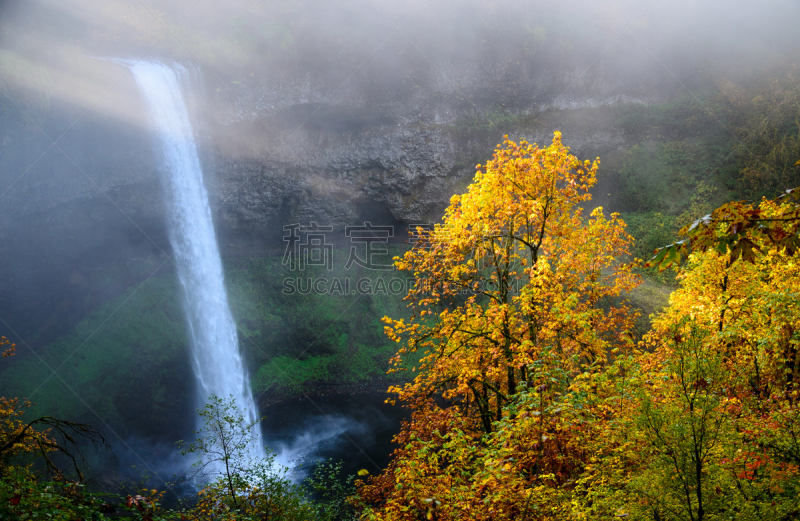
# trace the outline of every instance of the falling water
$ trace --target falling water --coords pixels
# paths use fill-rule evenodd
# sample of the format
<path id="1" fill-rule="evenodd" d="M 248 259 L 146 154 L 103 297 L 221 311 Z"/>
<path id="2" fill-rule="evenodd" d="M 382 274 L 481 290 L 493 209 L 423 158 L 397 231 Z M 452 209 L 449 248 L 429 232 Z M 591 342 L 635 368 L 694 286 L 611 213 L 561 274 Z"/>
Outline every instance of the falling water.
<path id="1" fill-rule="evenodd" d="M 257 411 L 239 350 L 236 328 L 227 301 L 220 256 L 213 226 L 212 218 L 192 129 L 182 94 L 180 76 L 187 71 L 179 66 L 170 67 L 162 63 L 139 61 L 129 67 L 149 108 L 154 123 L 161 155 L 169 224 L 169 235 L 180 280 L 183 286 L 192 350 L 194 372 L 197 379 L 201 404 L 212 394 L 224 399 L 233 396 L 239 409 L 244 411 L 246 421 L 256 421 Z M 254 434 L 256 441 L 250 457 L 262 458 L 264 454 L 260 427 L 256 426 Z"/>

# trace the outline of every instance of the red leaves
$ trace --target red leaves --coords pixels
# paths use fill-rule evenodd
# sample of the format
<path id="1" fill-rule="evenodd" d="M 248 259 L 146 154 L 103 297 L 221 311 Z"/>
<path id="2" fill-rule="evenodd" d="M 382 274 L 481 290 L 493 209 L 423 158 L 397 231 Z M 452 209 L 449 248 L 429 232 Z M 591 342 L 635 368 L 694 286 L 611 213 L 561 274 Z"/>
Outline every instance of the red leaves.
<path id="1" fill-rule="evenodd" d="M 744 464 L 743 468 L 735 474 L 738 479 L 755 480 L 760 468 L 773 464 L 773 461 L 766 455 L 753 452 L 742 452 L 732 459 L 732 464 Z"/>
<path id="2" fill-rule="evenodd" d="M 130 508 L 135 506 L 139 511 L 143 511 L 149 504 L 148 499 L 140 495 L 131 496 L 129 494 L 126 498 L 126 507 Z"/>
<path id="3" fill-rule="evenodd" d="M 144 510 L 145 505 L 147 505 L 147 500 L 143 497 L 138 494 L 134 496 L 127 496 L 125 499 L 125 506 L 129 508 L 133 507 L 133 506 L 137 507 L 140 511 Z"/>

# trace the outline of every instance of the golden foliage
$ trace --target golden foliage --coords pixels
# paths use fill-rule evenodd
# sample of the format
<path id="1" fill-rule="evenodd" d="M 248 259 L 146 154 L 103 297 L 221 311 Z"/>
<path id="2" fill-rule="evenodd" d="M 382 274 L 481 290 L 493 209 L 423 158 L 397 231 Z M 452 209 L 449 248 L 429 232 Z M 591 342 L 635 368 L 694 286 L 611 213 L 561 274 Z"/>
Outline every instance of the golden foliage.
<path id="1" fill-rule="evenodd" d="M 613 351 L 633 346 L 630 331 L 635 316 L 622 297 L 639 282 L 630 265 L 618 261 L 628 254 L 632 240 L 618 216 L 605 217 L 600 207 L 586 215 L 581 205 L 588 203 L 599 162 L 578 161 L 562 143 L 558 132 L 546 148 L 506 140 L 487 164 L 479 166 L 473 183 L 464 195 L 453 197 L 441 224 L 426 235 L 421 228 L 416 231 L 424 240 L 396 261 L 396 267 L 413 273 L 417 281 L 407 298 L 413 313 L 409 321 L 385 318 L 387 335 L 401 344 L 393 368 L 403 371 L 410 356 L 421 356 L 414 381 L 392 390 L 415 411 L 396 439 L 400 446 L 388 471 L 361 484 L 361 496 L 369 503 L 382 505 L 381 511 L 364 510 L 378 519 L 412 519 L 421 513 L 437 519 L 513 519 L 522 512 L 534 519 L 534 512 L 563 510 L 564 489 L 577 475 L 586 456 L 583 437 L 590 434 L 580 413 L 564 395 L 574 376 L 606 366 Z"/>
<path id="2" fill-rule="evenodd" d="M 727 203 L 689 229 L 691 240 L 664 249 L 655 261 L 675 266 L 688 255 L 668 307 L 653 319 L 653 328 L 636 346 L 629 332 L 634 315 L 622 298 L 639 281 L 622 262 L 632 242 L 618 216 L 605 217 L 600 209 L 583 215 L 598 163 L 581 162 L 569 154 L 556 133 L 552 146 L 543 148 L 507 140 L 488 164 L 481 166 L 467 193 L 453 198 L 442 223 L 427 235 L 417 229 L 424 241 L 395 262 L 398 268 L 413 272 L 417 282 L 407 298 L 413 313 L 409 320 L 385 319 L 387 334 L 400 344 L 394 370 L 404 370 L 413 354 L 420 357 L 413 382 L 391 390 L 415 411 L 398 436 L 394 459 L 384 473 L 359 482 L 359 504 L 364 519 L 395 520 L 414 519 L 535 520 L 578 519 L 796 519 L 800 514 L 800 281 L 797 190 L 757 204 L 742 202 Z"/>

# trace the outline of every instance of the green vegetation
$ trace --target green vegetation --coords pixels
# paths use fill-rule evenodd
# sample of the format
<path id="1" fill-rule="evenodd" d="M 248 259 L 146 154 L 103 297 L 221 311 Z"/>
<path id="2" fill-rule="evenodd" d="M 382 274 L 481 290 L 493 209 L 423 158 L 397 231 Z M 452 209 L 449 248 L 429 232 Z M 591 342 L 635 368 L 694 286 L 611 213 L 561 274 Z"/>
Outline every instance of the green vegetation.
<path id="1" fill-rule="evenodd" d="M 304 500 L 304 490 L 286 476 L 286 469 L 276 468 L 273 455 L 269 452 L 264 459 L 254 460 L 252 456 L 258 439 L 253 430 L 260 420 L 247 421 L 232 397 L 225 399 L 212 395 L 206 405 L 197 411 L 205 424 L 191 443 L 179 442 L 183 456 L 192 455 L 198 459 L 192 464 L 197 476 L 201 475 L 207 484 L 200 492 L 196 503 L 180 514 L 182 519 L 200 519 L 236 520 L 263 519 L 311 520 L 314 507 Z"/>
<path id="2" fill-rule="evenodd" d="M 192 377 L 186 347 L 186 337 L 179 284 L 174 276 L 159 276 L 150 279 L 97 309 L 66 335 L 37 352 L 38 356 L 27 353 L 11 366 L 3 369 L 2 378 L 8 389 L 13 389 L 16 395 L 25 396 L 37 404 L 37 413 L 96 422 L 98 417 L 118 429 L 139 424 L 151 424 L 156 432 L 168 432 L 174 428 L 176 407 L 190 408 L 188 379 Z M 53 370 L 57 370 L 57 376 L 51 376 Z"/>
<path id="3" fill-rule="evenodd" d="M 707 214 L 724 201 L 735 199 L 756 199 L 800 184 L 800 169 L 794 164 L 800 154 L 800 84 L 795 67 L 770 71 L 775 77 L 755 80 L 745 85 L 737 85 L 727 80 L 718 80 L 716 89 L 658 105 L 620 107 L 616 123 L 634 145 L 625 151 L 616 184 L 617 198 L 630 232 L 637 240 L 633 253 L 644 260 L 651 257 L 655 248 L 673 242 L 682 227 Z M 663 282 L 671 282 L 672 276 L 645 270 L 650 277 Z"/>
<path id="4" fill-rule="evenodd" d="M 530 123 L 533 118 L 525 114 L 515 114 L 504 109 L 500 109 L 481 115 L 476 115 L 464 116 L 460 118 L 452 125 L 451 129 L 456 136 L 463 139 L 496 140 L 498 135 L 501 136 Z M 493 142 L 488 146 L 495 146 Z"/>
<path id="5" fill-rule="evenodd" d="M 401 295 L 378 281 L 397 279 L 392 288 L 399 289 L 397 273 L 357 268 L 343 270 L 349 252 L 334 250 L 333 272 L 316 266 L 294 272 L 282 264 L 282 257 L 225 258 L 225 267 L 230 306 L 238 327 L 240 346 L 247 360 L 256 393 L 279 397 L 311 390 L 315 384 L 335 382 L 349 385 L 384 376 L 395 347 L 383 334 L 382 316 L 402 316 L 406 311 Z M 15 361 L 13 369 L 3 368 L 2 380 L 18 396 L 30 396 L 40 414 L 74 418 L 93 423 L 99 417 L 123 434 L 133 425 L 148 425 L 155 434 L 176 436 L 175 417 L 191 409 L 194 381 L 188 357 L 188 345 L 180 284 L 173 273 L 150 278 L 96 309 L 67 334 L 37 352 L 41 358 L 28 354 Z M 298 289 L 308 288 L 308 279 L 332 281 L 323 288 L 327 293 L 286 294 L 285 279 L 299 280 Z M 361 285 L 375 294 L 343 295 L 333 285 L 334 278 L 342 281 L 342 287 L 356 292 L 358 279 L 369 280 Z M 401 250 L 393 245 L 385 263 Z M 49 376 L 57 368 L 57 376 Z"/>
<path id="6" fill-rule="evenodd" d="M 137 519 L 143 521 L 187 520 L 252 521 L 274 520 L 299 521 L 331 521 L 351 519 L 353 509 L 345 499 L 353 493 L 353 477 L 343 478 L 341 474 L 342 464 L 330 462 L 320 464 L 303 484 L 294 483 L 287 475 L 288 469 L 276 465 L 271 451 L 263 458 L 252 457 L 258 439 L 252 431 L 258 421 L 248 422 L 233 400 L 211 396 L 208 403 L 198 412 L 204 424 L 193 442 L 177 441 L 183 455 L 195 457 L 194 472 L 181 481 L 202 477 L 204 486 L 195 496 L 181 497 L 177 508 L 164 508 L 165 491 L 145 488 L 138 484 L 128 492 L 101 493 L 89 490 L 76 466 L 77 480 L 54 465 L 48 453 L 61 452 L 78 458 L 76 440 L 85 437 L 100 444 L 105 440 L 92 428 L 51 419 L 43 424 L 25 424 L 20 418 L 26 406 L 13 399 L 0 398 L 0 519 L 108 520 L 117 519 Z M 2 358 L 14 355 L 12 346 L 2 353 Z M 10 345 L 5 338 L 0 338 L 0 348 Z M 48 466 L 36 465 L 45 461 Z"/>
<path id="7" fill-rule="evenodd" d="M 229 301 L 239 329 L 240 344 L 254 375 L 253 388 L 258 393 L 294 394 L 307 390 L 316 383 L 329 382 L 353 383 L 383 376 L 388 368 L 388 360 L 394 353 L 395 345 L 383 335 L 382 317 L 392 313 L 407 314 L 401 294 L 393 294 L 387 283 L 394 279 L 393 289 L 399 289 L 401 279 L 391 271 L 369 270 L 354 266 L 349 270 L 344 270 L 349 251 L 333 250 L 333 271 L 317 266 L 310 266 L 301 271 L 290 271 L 279 256 L 227 260 L 226 280 L 229 290 Z M 359 279 L 363 289 L 371 288 L 370 294 L 344 295 L 345 291 L 356 292 Z M 400 250 L 395 248 L 385 259 L 386 263 Z M 321 293 L 311 290 L 310 284 L 316 284 Z"/>
<path id="8" fill-rule="evenodd" d="M 708 107 L 692 99 L 683 99 L 661 106 L 635 106 L 622 109 L 617 124 L 635 144 L 627 151 L 618 179 L 619 203 L 628 212 L 660 212 L 678 216 L 685 211 L 695 214 L 699 211 L 708 211 L 731 194 L 712 187 L 724 186 L 733 173 L 735 165 L 730 159 L 733 143 L 731 137 L 709 111 Z"/>
<path id="9" fill-rule="evenodd" d="M 626 223 L 628 232 L 637 239 L 634 245 L 633 252 L 634 256 L 640 258 L 648 258 L 655 249 L 671 242 L 678 228 L 675 217 L 658 212 L 644 212 L 640 213 L 625 213 L 621 215 Z"/>

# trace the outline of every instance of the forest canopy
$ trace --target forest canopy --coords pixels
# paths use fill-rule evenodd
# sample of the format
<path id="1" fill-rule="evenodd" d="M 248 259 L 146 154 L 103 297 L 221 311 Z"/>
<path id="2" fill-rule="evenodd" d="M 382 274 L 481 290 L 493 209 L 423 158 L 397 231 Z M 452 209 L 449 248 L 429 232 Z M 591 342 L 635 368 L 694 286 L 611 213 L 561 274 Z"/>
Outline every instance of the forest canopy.
<path id="1" fill-rule="evenodd" d="M 418 283 L 407 299 L 414 313 L 410 320 L 385 319 L 387 334 L 401 345 L 395 362 L 416 351 L 425 353 L 411 383 L 392 389 L 414 412 L 396 439 L 399 446 L 387 471 L 358 483 L 362 513 L 367 519 L 687 519 L 797 519 L 800 514 L 800 387 L 800 305 L 800 273 L 795 255 L 799 205 L 794 192 L 758 203 L 728 203 L 684 230 L 691 238 L 660 250 L 653 263 L 677 267 L 679 285 L 647 334 L 638 341 L 631 325 L 635 315 L 624 299 L 638 283 L 637 262 L 624 262 L 633 242 L 618 215 L 605 217 L 600 207 L 584 215 L 598 165 L 572 157 L 556 132 L 550 147 L 506 141 L 478 172 L 466 195 L 453 197 L 443 221 L 421 244 L 396 260 L 396 268 L 413 272 Z"/>

